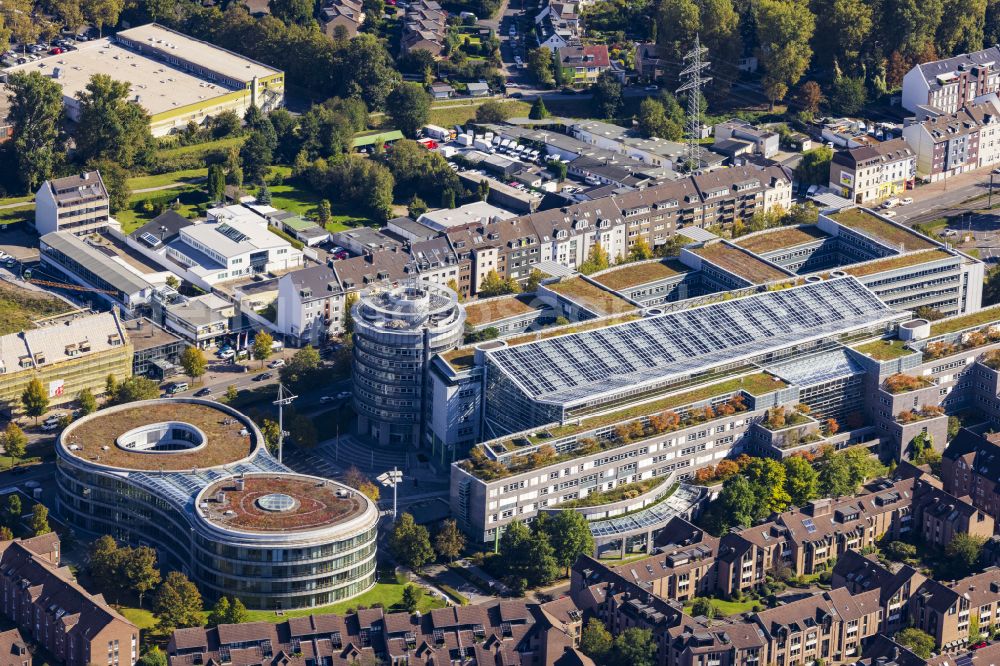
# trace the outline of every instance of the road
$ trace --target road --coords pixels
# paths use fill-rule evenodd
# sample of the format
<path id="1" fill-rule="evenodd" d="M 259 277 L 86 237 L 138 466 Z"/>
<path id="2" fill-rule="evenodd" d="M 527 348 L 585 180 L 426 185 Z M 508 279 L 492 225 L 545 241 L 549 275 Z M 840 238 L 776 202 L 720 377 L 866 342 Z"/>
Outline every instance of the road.
<path id="1" fill-rule="evenodd" d="M 895 208 L 897 221 L 913 224 L 929 221 L 968 210 L 972 207 L 985 207 L 987 201 L 979 200 L 969 205 L 961 205 L 967 200 L 980 194 L 985 194 L 989 192 L 990 176 L 989 172 L 975 172 L 960 175 L 940 182 L 923 185 L 915 189 L 910 195 L 915 200 L 911 205 Z M 997 199 L 1000 202 L 1000 177 L 994 176 Z"/>

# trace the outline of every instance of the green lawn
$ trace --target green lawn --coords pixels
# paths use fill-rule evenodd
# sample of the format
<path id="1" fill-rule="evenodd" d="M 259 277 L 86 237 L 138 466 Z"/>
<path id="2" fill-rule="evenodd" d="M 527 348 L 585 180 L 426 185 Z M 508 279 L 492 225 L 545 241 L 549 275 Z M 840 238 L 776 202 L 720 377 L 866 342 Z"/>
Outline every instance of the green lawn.
<path id="1" fill-rule="evenodd" d="M 150 630 L 155 626 L 156 621 L 151 611 L 144 609 L 121 606 L 117 609 L 124 617 L 143 630 Z"/>
<path id="2" fill-rule="evenodd" d="M 180 205 L 177 211 L 182 216 L 191 218 L 199 216 L 201 207 L 208 203 L 208 196 L 198 185 L 182 185 L 175 188 L 152 192 L 135 194 L 130 198 L 130 207 L 117 212 L 113 217 L 121 223 L 123 233 L 128 234 L 152 219 L 156 217 L 156 212 L 144 212 L 140 207 L 143 201 L 148 200 L 154 204 L 161 203 L 166 206 L 172 205 L 175 201 L 180 200 Z"/>
<path id="3" fill-rule="evenodd" d="M 201 154 L 206 154 L 210 152 L 226 150 L 234 146 L 240 146 L 245 141 L 246 137 L 241 136 L 237 137 L 229 137 L 212 141 L 184 146 L 179 146 L 160 149 L 156 151 L 157 157 L 161 159 L 166 159 Z"/>
<path id="4" fill-rule="evenodd" d="M 268 185 L 272 198 L 271 205 L 282 210 L 286 210 L 310 219 L 315 219 L 318 205 L 322 198 L 310 185 L 300 178 L 291 178 L 291 168 L 283 166 L 271 167 L 271 173 L 281 173 L 284 179 L 280 185 Z M 325 227 L 329 232 L 336 232 L 359 226 L 370 226 L 375 223 L 369 218 L 356 215 L 344 204 L 331 202 L 331 218 Z"/>
<path id="5" fill-rule="evenodd" d="M 457 124 L 464 124 L 475 117 L 476 108 L 490 98 L 455 107 L 456 102 L 443 103 L 436 107 L 432 106 L 429 117 L 428 123 L 447 128 Z M 531 105 L 520 100 L 505 101 L 513 110 L 512 116 L 519 117 L 527 116 Z M 388 116 L 384 116 L 386 126 L 391 125 L 391 120 Z M 445 106 L 453 108 L 438 108 L 441 106 Z"/>
<path id="6" fill-rule="evenodd" d="M 128 180 L 129 187 L 133 192 L 140 189 L 145 189 L 180 183 L 190 182 L 198 178 L 207 178 L 207 168 L 203 168 L 189 169 L 148 176 L 133 177 Z"/>
<path id="7" fill-rule="evenodd" d="M 0 225 L 10 224 L 25 221 L 33 224 L 35 207 L 33 203 L 28 205 L 20 207 L 8 209 L 0 209 Z"/>
<path id="8" fill-rule="evenodd" d="M 758 600 L 750 599 L 739 601 L 733 601 L 715 598 L 710 598 L 712 604 L 717 610 L 719 615 L 727 617 L 741 614 L 753 610 L 755 606 L 763 604 Z M 690 613 L 693 605 L 689 602 L 684 605 L 684 613 Z"/>
<path id="9" fill-rule="evenodd" d="M 316 608 L 289 610 L 280 616 L 271 611 L 250 611 L 248 621 L 261 621 L 280 622 L 291 617 L 299 617 L 314 614 L 344 614 L 350 609 L 356 609 L 360 606 L 371 607 L 379 603 L 388 612 L 401 602 L 405 584 L 399 580 L 395 582 L 386 582 L 382 580 L 370 590 L 364 594 L 347 601 Z M 425 613 L 432 609 L 444 607 L 445 601 L 424 594 L 418 608 L 420 612 Z"/>
<path id="10" fill-rule="evenodd" d="M 34 198 L 34 194 L 24 195 L 25 196 L 16 197 L 0 198 L 0 206 L 25 203 L 29 203 L 33 202 Z"/>

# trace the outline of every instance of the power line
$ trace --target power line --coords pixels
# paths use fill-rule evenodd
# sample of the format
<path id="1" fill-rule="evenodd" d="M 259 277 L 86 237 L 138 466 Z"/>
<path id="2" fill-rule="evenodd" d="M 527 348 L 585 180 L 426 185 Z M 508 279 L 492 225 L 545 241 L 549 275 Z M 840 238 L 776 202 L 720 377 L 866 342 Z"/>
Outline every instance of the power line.
<path id="1" fill-rule="evenodd" d="M 700 167 L 702 150 L 700 145 L 701 133 L 701 110 L 700 103 L 702 86 L 711 81 L 711 77 L 703 77 L 703 73 L 711 64 L 702 60 L 702 56 L 706 54 L 708 49 L 700 45 L 700 36 L 696 35 L 694 46 L 691 50 L 684 54 L 683 58 L 687 65 L 680 73 L 680 78 L 686 81 L 675 91 L 679 94 L 686 91 L 688 95 L 687 141 L 686 160 L 688 170 L 693 171 Z"/>

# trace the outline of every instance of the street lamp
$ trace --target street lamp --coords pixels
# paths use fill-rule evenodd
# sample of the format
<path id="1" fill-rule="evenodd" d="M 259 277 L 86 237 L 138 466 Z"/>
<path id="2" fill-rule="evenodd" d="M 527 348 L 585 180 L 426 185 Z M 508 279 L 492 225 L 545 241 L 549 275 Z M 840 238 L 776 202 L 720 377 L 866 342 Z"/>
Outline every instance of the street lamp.
<path id="1" fill-rule="evenodd" d="M 397 486 L 402 480 L 403 476 L 402 472 L 398 470 L 394 467 L 391 471 L 385 472 L 376 478 L 384 487 L 392 487 L 393 491 L 393 520 L 395 520 L 397 515 Z"/>

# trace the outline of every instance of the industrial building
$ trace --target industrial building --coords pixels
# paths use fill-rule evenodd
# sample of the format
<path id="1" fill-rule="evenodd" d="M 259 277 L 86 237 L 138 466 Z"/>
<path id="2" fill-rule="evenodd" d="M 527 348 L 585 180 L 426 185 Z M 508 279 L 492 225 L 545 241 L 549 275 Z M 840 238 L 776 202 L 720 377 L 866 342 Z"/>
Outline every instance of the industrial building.
<path id="1" fill-rule="evenodd" d="M 79 102 L 77 98 L 95 74 L 107 74 L 130 85 L 130 100 L 140 105 L 150 115 L 150 128 L 154 136 L 162 136 L 185 127 L 190 122 L 201 124 L 211 117 L 225 111 L 233 111 L 242 116 L 250 105 L 269 111 L 282 105 L 284 97 L 284 74 L 279 70 L 154 23 L 121 31 L 114 36 L 83 43 L 73 50 L 13 67 L 6 71 L 37 71 L 52 78 L 61 86 L 67 114 L 74 121 L 79 120 Z"/>
<path id="2" fill-rule="evenodd" d="M 271 610 L 305 608 L 346 600 L 367 590 L 375 583 L 377 508 L 366 496 L 335 481 L 293 473 L 268 454 L 262 433 L 247 416 L 216 402 L 186 398 L 152 400 L 111 407 L 79 419 L 61 432 L 56 445 L 60 516 L 76 529 L 87 534 L 109 534 L 123 542 L 154 545 L 161 564 L 185 572 L 207 598 L 238 597 L 250 608 Z"/>
<path id="3" fill-rule="evenodd" d="M 358 419 L 358 432 L 380 444 L 404 447 L 423 441 L 427 415 L 435 412 L 427 381 L 427 365 L 434 355 L 448 351 L 459 345 L 462 339 L 465 313 L 458 303 L 456 294 L 449 289 L 411 278 L 398 287 L 367 289 L 352 309 L 354 324 L 353 397 Z"/>

